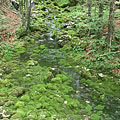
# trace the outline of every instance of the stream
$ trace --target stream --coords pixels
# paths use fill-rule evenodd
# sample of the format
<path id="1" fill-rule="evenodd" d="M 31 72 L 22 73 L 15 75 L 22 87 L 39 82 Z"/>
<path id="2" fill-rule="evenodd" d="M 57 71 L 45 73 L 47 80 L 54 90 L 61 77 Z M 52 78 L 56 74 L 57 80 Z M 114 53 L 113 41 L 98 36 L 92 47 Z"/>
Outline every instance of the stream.
<path id="1" fill-rule="evenodd" d="M 67 76 L 72 75 L 72 76 L 74 80 L 74 85 L 73 85 L 75 88 L 77 95 L 75 95 L 75 97 L 78 96 L 77 97 L 80 101 L 83 100 L 87 102 L 92 104 L 91 98 L 90 100 L 88 93 L 89 89 L 90 88 L 86 88 L 84 85 L 80 84 L 81 75 L 80 77 L 79 73 L 75 72 L 72 68 L 63 66 L 64 65 L 59 65 L 59 61 L 66 58 L 62 53 L 59 48 L 57 41 L 52 37 L 52 33 L 55 28 L 58 32 L 60 31 L 53 22 L 53 20 L 47 20 L 49 19 L 45 20 L 45 24 L 48 24 L 49 28 L 49 30 L 50 32 L 42 34 L 41 36 L 45 39 L 43 40 L 39 39 L 35 41 L 37 41 L 36 45 L 45 45 L 48 49 L 48 53 L 47 51 L 48 56 L 45 55 L 47 54 L 42 54 L 41 58 L 39 59 L 38 59 L 40 66 L 43 66 L 52 67 L 52 69 L 57 69 L 55 68 L 62 70 L 60 71 L 65 72 L 69 75 Z M 108 108 L 109 108 L 109 111 L 105 111 L 112 117 L 105 120 L 120 120 L 120 111 L 117 107 L 117 104 L 114 103 L 114 101 L 110 101 L 106 103 L 103 104 Z M 54 14 L 54 19 L 58 19 L 56 17 L 56 14 Z M 49 10 L 49 8 L 44 11 L 48 12 Z M 48 18 L 51 14 L 53 13 L 49 13 Z M 42 4 L 45 4 L 43 3 L 45 2 L 41 1 Z M 57 57 L 56 53 L 59 54 Z"/>

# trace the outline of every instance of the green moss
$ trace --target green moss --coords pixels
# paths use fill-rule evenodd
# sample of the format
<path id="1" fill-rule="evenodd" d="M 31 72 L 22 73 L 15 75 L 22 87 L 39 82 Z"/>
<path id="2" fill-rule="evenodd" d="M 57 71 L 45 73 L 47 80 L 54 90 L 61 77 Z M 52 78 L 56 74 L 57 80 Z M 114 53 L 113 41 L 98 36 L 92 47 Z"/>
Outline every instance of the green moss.
<path id="1" fill-rule="evenodd" d="M 14 105 L 19 108 L 20 107 L 24 107 L 25 104 L 23 103 L 25 102 L 19 101 Z"/>
<path id="2" fill-rule="evenodd" d="M 22 120 L 23 118 L 22 119 L 22 114 L 21 113 L 17 113 L 13 115 L 12 114 L 11 120 L 13 120 L 17 119 Z"/>
<path id="3" fill-rule="evenodd" d="M 40 49 L 42 50 L 47 48 L 46 47 L 45 45 L 40 45 Z"/>
<path id="4" fill-rule="evenodd" d="M 10 120 L 8 118 L 4 118 L 1 120 Z"/>
<path id="5" fill-rule="evenodd" d="M 69 51 L 73 49 L 72 48 L 71 45 L 67 44 L 65 44 L 63 48 L 65 51 Z"/>
<path id="6" fill-rule="evenodd" d="M 41 38 L 41 34 L 37 32 L 36 32 L 34 36 L 38 38 Z"/>
<path id="7" fill-rule="evenodd" d="M 21 87 L 19 87 L 17 88 L 12 90 L 10 94 L 10 95 L 14 96 L 18 96 L 22 95 L 25 91 L 25 88 Z"/>
<path id="8" fill-rule="evenodd" d="M 86 71 L 85 69 L 82 69 L 82 71 L 81 75 L 86 78 L 92 78 L 92 73 L 91 75 L 90 71 Z"/>
<path id="9" fill-rule="evenodd" d="M 32 60 L 28 60 L 27 63 L 29 66 L 33 66 L 38 64 L 38 61 Z"/>
<path id="10" fill-rule="evenodd" d="M 85 49 L 87 47 L 88 43 L 86 41 L 82 41 L 84 42 L 80 43 L 80 47 Z"/>
<path id="11" fill-rule="evenodd" d="M 0 94 L 1 97 L 5 97 L 6 95 L 7 94 L 3 91 L 1 91 Z"/>
<path id="12" fill-rule="evenodd" d="M 26 32 L 24 28 L 25 27 L 20 27 L 16 32 L 18 38 Z"/>
<path id="13" fill-rule="evenodd" d="M 59 0 L 57 0 L 56 3 L 60 6 L 68 5 L 70 2 L 69 0 L 63 0 L 65 1 Z"/>
<path id="14" fill-rule="evenodd" d="M 22 101 L 29 102 L 30 100 L 30 96 L 28 95 L 23 95 L 21 98 Z"/>
<path id="15" fill-rule="evenodd" d="M 96 114 L 92 114 L 91 117 L 92 120 L 100 120 L 100 116 Z"/>
<path id="16" fill-rule="evenodd" d="M 10 106 L 14 105 L 14 102 L 13 101 L 9 101 L 4 105 L 6 106 Z"/>
<path id="17" fill-rule="evenodd" d="M 23 117 L 25 116 L 25 111 L 24 113 L 23 109 L 17 109 L 16 114 L 22 115 L 20 116 Z"/>

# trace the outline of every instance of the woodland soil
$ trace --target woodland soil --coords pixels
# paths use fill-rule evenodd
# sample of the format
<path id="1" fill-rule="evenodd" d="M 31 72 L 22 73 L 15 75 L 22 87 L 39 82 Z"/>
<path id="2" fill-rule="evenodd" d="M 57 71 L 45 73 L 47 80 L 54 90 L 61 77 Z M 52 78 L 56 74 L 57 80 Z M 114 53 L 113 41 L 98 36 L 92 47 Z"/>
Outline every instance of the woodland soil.
<path id="1" fill-rule="evenodd" d="M 5 41 L 5 44 L 13 45 L 12 44 L 14 41 L 14 37 L 16 29 L 20 26 L 20 16 L 16 13 L 18 12 L 13 11 L 9 6 L 4 4 L 3 2 L 1 5 L 0 12 L 1 10 L 0 14 L 0 18 L 5 18 L 6 21 L 2 21 L 0 24 L 0 26 L 4 26 L 5 27 L 0 27 L 0 35 L 2 39 L 2 41 Z"/>

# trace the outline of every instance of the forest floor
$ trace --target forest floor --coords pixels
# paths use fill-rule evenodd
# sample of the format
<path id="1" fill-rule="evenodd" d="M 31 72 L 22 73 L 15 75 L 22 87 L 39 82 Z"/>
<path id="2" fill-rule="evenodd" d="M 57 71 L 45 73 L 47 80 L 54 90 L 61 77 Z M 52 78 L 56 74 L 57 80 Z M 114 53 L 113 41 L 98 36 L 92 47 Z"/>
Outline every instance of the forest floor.
<path id="1" fill-rule="evenodd" d="M 12 44 L 14 41 L 14 37 L 16 29 L 20 26 L 20 16 L 7 5 L 6 5 L 2 3 L 1 5 L 0 12 L 1 10 L 0 14 L 0 18 L 2 18 L 0 23 L 1 27 L 0 28 L 0 35 L 2 39 L 2 41 L 5 41 L 5 44 L 8 44 L 12 46 Z"/>

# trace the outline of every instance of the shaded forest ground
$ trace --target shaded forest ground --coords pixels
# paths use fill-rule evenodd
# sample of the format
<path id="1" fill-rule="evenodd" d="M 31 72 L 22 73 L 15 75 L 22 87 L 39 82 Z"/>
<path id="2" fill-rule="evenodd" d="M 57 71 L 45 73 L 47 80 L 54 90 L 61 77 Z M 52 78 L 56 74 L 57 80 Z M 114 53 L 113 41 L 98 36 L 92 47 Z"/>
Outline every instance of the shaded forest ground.
<path id="1" fill-rule="evenodd" d="M 16 29 L 20 26 L 20 16 L 14 11 L 10 8 L 9 4 L 6 4 L 2 3 L 0 9 L 0 19 L 1 17 L 0 24 L 0 34 L 2 41 L 5 41 L 5 44 L 8 44 L 12 46 L 12 42 L 14 42 L 14 37 Z"/>

